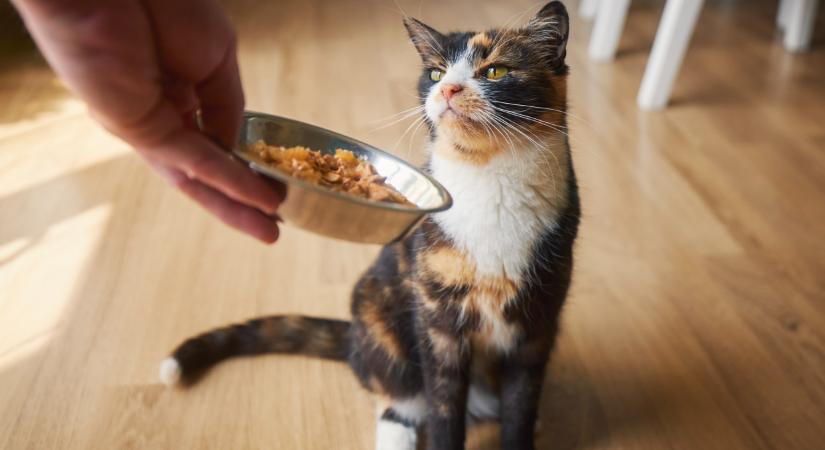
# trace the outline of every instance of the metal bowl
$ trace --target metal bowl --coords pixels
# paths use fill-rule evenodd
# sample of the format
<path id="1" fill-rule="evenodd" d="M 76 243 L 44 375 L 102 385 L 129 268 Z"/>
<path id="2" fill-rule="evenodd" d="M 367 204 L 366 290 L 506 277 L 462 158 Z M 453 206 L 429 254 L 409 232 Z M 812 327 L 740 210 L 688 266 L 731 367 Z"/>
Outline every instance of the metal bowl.
<path id="1" fill-rule="evenodd" d="M 279 207 L 278 214 L 286 222 L 306 230 L 329 237 L 363 243 L 386 244 L 403 238 L 415 228 L 428 214 L 448 209 L 453 204 L 449 193 L 433 178 L 400 159 L 369 145 L 331 131 L 309 124 L 286 118 L 255 112 L 245 112 L 239 142 L 239 149 L 234 150 L 235 155 L 246 162 L 256 172 L 285 184 L 287 189 L 286 199 Z M 335 192 L 303 180 L 292 177 L 271 167 L 253 155 L 238 150 L 259 140 L 269 144 L 289 147 L 299 145 L 332 154 L 339 148 L 349 150 L 372 164 L 380 175 L 386 177 L 386 181 L 413 203 L 416 207 L 368 200 L 342 193 Z"/>

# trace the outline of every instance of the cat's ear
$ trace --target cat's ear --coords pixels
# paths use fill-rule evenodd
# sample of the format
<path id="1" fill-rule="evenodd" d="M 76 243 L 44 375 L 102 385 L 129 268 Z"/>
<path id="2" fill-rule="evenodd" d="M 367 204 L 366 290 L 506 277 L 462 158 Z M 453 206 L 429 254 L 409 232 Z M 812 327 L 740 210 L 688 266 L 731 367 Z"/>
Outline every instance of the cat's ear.
<path id="1" fill-rule="evenodd" d="M 564 62 L 566 55 L 566 47 L 569 34 L 569 19 L 567 11 L 564 5 L 559 1 L 552 1 L 543 7 L 530 21 L 527 26 L 539 45 L 547 46 L 551 68 L 558 69 L 564 67 Z"/>
<path id="2" fill-rule="evenodd" d="M 438 58 L 442 51 L 442 43 L 444 39 L 443 35 L 434 29 L 412 17 L 404 17 L 403 22 L 411 40 L 424 62 Z"/>

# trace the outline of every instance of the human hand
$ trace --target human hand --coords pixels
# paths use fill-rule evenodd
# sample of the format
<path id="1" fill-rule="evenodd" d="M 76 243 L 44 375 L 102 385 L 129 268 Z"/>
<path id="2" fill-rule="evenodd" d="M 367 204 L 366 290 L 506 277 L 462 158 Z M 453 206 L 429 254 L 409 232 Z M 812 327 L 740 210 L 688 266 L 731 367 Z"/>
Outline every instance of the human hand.
<path id="1" fill-rule="evenodd" d="M 86 102 L 92 114 L 104 127 L 130 144 L 153 168 L 187 195 L 226 223 L 264 242 L 273 243 L 279 235 L 274 215 L 283 196 L 283 187 L 273 185 L 230 157 L 224 149 L 231 148 L 236 141 L 243 112 L 244 101 L 237 64 L 235 34 L 224 13 L 214 0 L 12 0 L 47 60 L 74 93 Z M 200 108 L 203 132 L 196 126 L 195 115 Z"/>

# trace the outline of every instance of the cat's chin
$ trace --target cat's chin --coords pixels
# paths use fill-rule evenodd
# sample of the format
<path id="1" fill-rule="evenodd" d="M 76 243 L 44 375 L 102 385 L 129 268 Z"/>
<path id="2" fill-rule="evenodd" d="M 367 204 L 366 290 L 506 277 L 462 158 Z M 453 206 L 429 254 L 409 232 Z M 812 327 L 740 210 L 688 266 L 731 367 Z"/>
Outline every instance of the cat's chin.
<path id="1" fill-rule="evenodd" d="M 438 124 L 437 129 L 436 138 L 434 139 L 432 148 L 435 152 L 456 159 L 465 160 L 474 164 L 484 163 L 502 150 L 502 147 L 492 140 L 484 133 L 480 129 L 470 128 L 466 126 L 458 126 L 445 123 L 443 121 Z"/>
<path id="2" fill-rule="evenodd" d="M 458 122 L 466 120 L 466 117 L 452 109 L 446 109 L 441 115 L 441 120 L 444 121 L 458 121 Z"/>
<path id="3" fill-rule="evenodd" d="M 440 117 L 437 126 L 441 129 L 448 132 L 455 139 L 459 140 L 463 137 L 467 137 L 477 135 L 485 130 L 482 123 L 472 119 L 468 116 L 448 108 Z"/>

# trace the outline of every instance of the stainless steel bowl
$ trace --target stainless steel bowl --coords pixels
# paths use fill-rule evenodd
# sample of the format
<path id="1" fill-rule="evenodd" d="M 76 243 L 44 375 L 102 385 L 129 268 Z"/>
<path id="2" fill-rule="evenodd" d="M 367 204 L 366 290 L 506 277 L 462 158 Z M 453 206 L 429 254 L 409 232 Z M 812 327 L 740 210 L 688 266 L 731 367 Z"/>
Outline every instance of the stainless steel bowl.
<path id="1" fill-rule="evenodd" d="M 270 145 L 289 146 L 301 145 L 327 153 L 333 153 L 338 148 L 350 150 L 373 165 L 378 173 L 386 178 L 387 182 L 413 202 L 416 207 L 367 200 L 342 193 L 333 192 L 323 187 L 292 177 L 273 168 L 251 155 L 235 150 L 235 155 L 248 163 L 254 171 L 285 184 L 287 188 L 286 200 L 279 207 L 278 214 L 285 221 L 300 228 L 326 236 L 354 242 L 384 244 L 403 238 L 417 226 L 428 214 L 448 209 L 452 203 L 449 193 L 433 178 L 400 159 L 367 144 L 322 128 L 287 118 L 247 111 L 244 117 L 239 143 L 239 147 L 261 140 Z"/>

